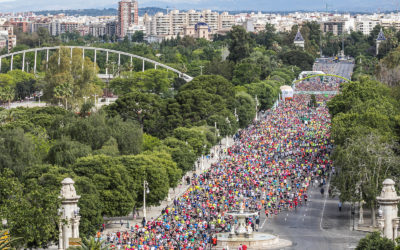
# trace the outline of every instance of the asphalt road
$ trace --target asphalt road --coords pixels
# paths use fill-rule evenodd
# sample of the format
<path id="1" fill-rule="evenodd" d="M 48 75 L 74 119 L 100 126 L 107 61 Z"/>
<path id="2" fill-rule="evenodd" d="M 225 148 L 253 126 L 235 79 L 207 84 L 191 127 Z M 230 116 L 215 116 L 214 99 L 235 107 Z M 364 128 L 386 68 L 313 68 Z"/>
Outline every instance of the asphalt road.
<path id="1" fill-rule="evenodd" d="M 350 204 L 343 204 L 341 212 L 338 210 L 338 198 L 329 198 L 327 191 L 323 197 L 318 186 L 309 190 L 309 202 L 295 211 L 287 212 L 283 212 L 278 215 L 266 220 L 265 216 L 261 216 L 261 227 L 260 231 L 278 235 L 282 238 L 292 241 L 293 246 L 285 249 L 308 250 L 330 250 L 353 249 L 357 246 L 359 239 L 365 236 L 365 233 L 353 231 L 353 221 L 351 217 Z M 353 65 L 347 62 L 329 63 L 328 64 L 321 62 L 321 65 L 315 65 L 319 68 L 325 68 L 326 73 L 340 75 L 349 79 L 353 70 Z M 325 190 L 329 190 L 326 185 Z"/>
<path id="2" fill-rule="evenodd" d="M 341 213 L 338 208 L 338 199 L 329 198 L 326 191 L 324 198 L 320 193 L 318 188 L 312 188 L 309 192 L 309 202 L 295 211 L 281 213 L 277 216 L 270 218 L 266 221 L 265 216 L 261 218 L 261 231 L 278 235 L 282 238 L 292 241 L 293 246 L 285 249 L 308 250 L 322 250 L 355 249 L 360 238 L 364 237 L 365 233 L 356 231 L 352 231 L 352 223 L 350 209 L 350 204 L 343 204 Z M 329 189 L 325 186 L 325 190 Z"/>

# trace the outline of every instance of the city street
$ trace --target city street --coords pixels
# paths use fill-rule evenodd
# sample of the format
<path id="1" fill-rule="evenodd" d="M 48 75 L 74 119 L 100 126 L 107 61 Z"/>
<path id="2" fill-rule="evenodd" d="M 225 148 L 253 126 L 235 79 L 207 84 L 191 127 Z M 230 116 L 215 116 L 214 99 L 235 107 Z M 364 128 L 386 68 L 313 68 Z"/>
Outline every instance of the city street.
<path id="1" fill-rule="evenodd" d="M 305 250 L 310 249 L 323 249 L 327 250 L 334 249 L 354 249 L 360 238 L 364 237 L 365 233 L 353 231 L 353 221 L 351 217 L 350 204 L 343 204 L 341 213 L 338 208 L 339 198 L 329 198 L 326 191 L 323 197 L 320 192 L 320 187 L 313 187 L 309 192 L 309 200 L 307 205 L 300 207 L 295 211 L 288 212 L 286 211 L 266 220 L 265 216 L 261 217 L 261 231 L 278 235 L 282 238 L 293 241 L 293 246 L 287 249 Z M 313 67 L 326 73 L 339 75 L 350 79 L 354 65 L 346 61 L 342 61 L 338 63 L 326 63 L 326 60 L 321 60 Z M 323 189 L 327 190 L 329 189 L 326 184 Z"/>
<path id="2" fill-rule="evenodd" d="M 263 225 L 261 231 L 278 235 L 282 238 L 292 241 L 293 246 L 286 249 L 306 250 L 325 249 L 323 250 L 354 249 L 360 238 L 364 237 L 366 233 L 355 231 L 351 231 L 353 220 L 351 220 L 350 204 L 343 204 L 341 213 L 338 209 L 338 198 L 329 198 L 326 191 L 324 198 L 320 193 L 319 188 L 312 188 L 309 192 L 309 200 L 307 205 L 297 208 L 297 211 L 287 212 L 283 212 L 276 216 L 265 221 L 265 216 L 261 216 L 261 226 Z"/>

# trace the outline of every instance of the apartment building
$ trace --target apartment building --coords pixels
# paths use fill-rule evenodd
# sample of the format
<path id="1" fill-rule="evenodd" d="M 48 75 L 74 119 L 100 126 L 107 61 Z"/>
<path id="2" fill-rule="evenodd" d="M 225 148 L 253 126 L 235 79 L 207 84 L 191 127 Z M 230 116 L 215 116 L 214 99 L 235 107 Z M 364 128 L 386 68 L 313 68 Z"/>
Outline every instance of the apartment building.
<path id="1" fill-rule="evenodd" d="M 175 37 L 178 35 L 186 35 L 210 39 L 212 34 L 214 34 L 220 30 L 229 30 L 235 23 L 235 17 L 225 12 L 220 15 L 219 13 L 208 10 L 200 11 L 190 10 L 186 12 L 181 12 L 178 10 L 174 10 L 166 14 L 160 12 L 151 17 L 146 15 L 143 19 L 146 32 L 148 36 L 161 36 L 165 38 Z"/>

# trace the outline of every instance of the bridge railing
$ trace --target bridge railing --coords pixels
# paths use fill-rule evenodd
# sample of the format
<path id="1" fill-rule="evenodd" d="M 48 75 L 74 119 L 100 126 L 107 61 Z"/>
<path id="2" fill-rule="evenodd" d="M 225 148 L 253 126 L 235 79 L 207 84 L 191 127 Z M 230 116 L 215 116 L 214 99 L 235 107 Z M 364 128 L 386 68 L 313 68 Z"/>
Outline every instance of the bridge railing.
<path id="1" fill-rule="evenodd" d="M 98 51 L 106 53 L 106 63 L 108 63 L 109 57 L 109 53 L 118 54 L 118 66 L 122 65 L 121 64 L 121 55 L 126 56 L 131 58 L 130 62 L 132 66 L 132 58 L 142 60 L 142 71 L 146 70 L 145 69 L 145 62 L 148 62 L 154 64 L 154 68 L 161 67 L 168 70 L 172 71 L 178 74 L 178 76 L 186 81 L 190 81 L 194 78 L 178 70 L 154 60 L 144 57 L 136 55 L 131 53 L 125 52 L 109 49 L 95 47 L 77 46 L 56 46 L 52 47 L 46 47 L 29 49 L 15 52 L 3 55 L 0 56 L 0 72 L 1 70 L 2 64 L 1 62 L 3 58 L 11 57 L 10 66 L 10 70 L 13 70 L 14 62 L 14 56 L 22 54 L 22 70 L 25 71 L 25 55 L 28 53 L 34 53 L 34 74 L 37 70 L 37 53 L 42 51 L 46 51 L 46 64 L 49 60 L 49 51 L 54 50 L 58 50 L 61 48 L 66 48 L 71 50 L 71 59 L 73 49 L 81 49 L 84 57 L 85 50 L 89 50 L 94 51 L 94 63 L 98 62 L 97 61 L 97 53 Z M 108 68 L 106 68 L 106 74 L 108 74 Z M 58 62 L 60 63 L 60 54 Z"/>

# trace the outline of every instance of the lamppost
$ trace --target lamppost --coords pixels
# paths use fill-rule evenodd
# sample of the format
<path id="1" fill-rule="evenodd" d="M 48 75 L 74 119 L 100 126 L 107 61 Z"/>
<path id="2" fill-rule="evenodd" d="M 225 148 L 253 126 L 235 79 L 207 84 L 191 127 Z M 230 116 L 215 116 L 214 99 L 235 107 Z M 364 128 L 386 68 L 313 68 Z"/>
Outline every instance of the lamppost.
<path id="1" fill-rule="evenodd" d="M 146 194 L 149 194 L 150 191 L 148 186 L 148 182 L 145 180 L 144 179 L 143 186 L 143 216 L 146 221 L 147 221 L 146 216 L 147 215 L 146 210 Z"/>
<path id="2" fill-rule="evenodd" d="M 226 117 L 226 122 L 229 126 L 230 127 L 231 127 L 231 123 L 228 117 Z M 226 141 L 227 143 L 227 148 L 229 148 L 229 135 L 228 133 Z"/>
<path id="3" fill-rule="evenodd" d="M 199 66 L 201 71 L 201 75 L 203 75 L 203 70 L 204 66 L 200 65 L 202 66 Z"/>
<path id="4" fill-rule="evenodd" d="M 237 114 L 237 110 L 235 107 L 234 111 L 234 115 L 236 119 L 237 122 L 239 122 L 239 116 Z"/>
<path id="5" fill-rule="evenodd" d="M 92 95 L 94 96 L 94 103 L 96 108 L 97 102 L 96 104 L 97 98 L 98 95 L 96 94 Z"/>
<path id="6" fill-rule="evenodd" d="M 255 120 L 258 121 L 258 104 L 259 106 L 257 95 L 255 96 L 256 108 L 256 115 Z"/>
<path id="7" fill-rule="evenodd" d="M 355 224 L 355 207 L 353 202 L 351 205 L 351 213 L 353 220 L 353 226 L 352 227 L 354 232 Z"/>

